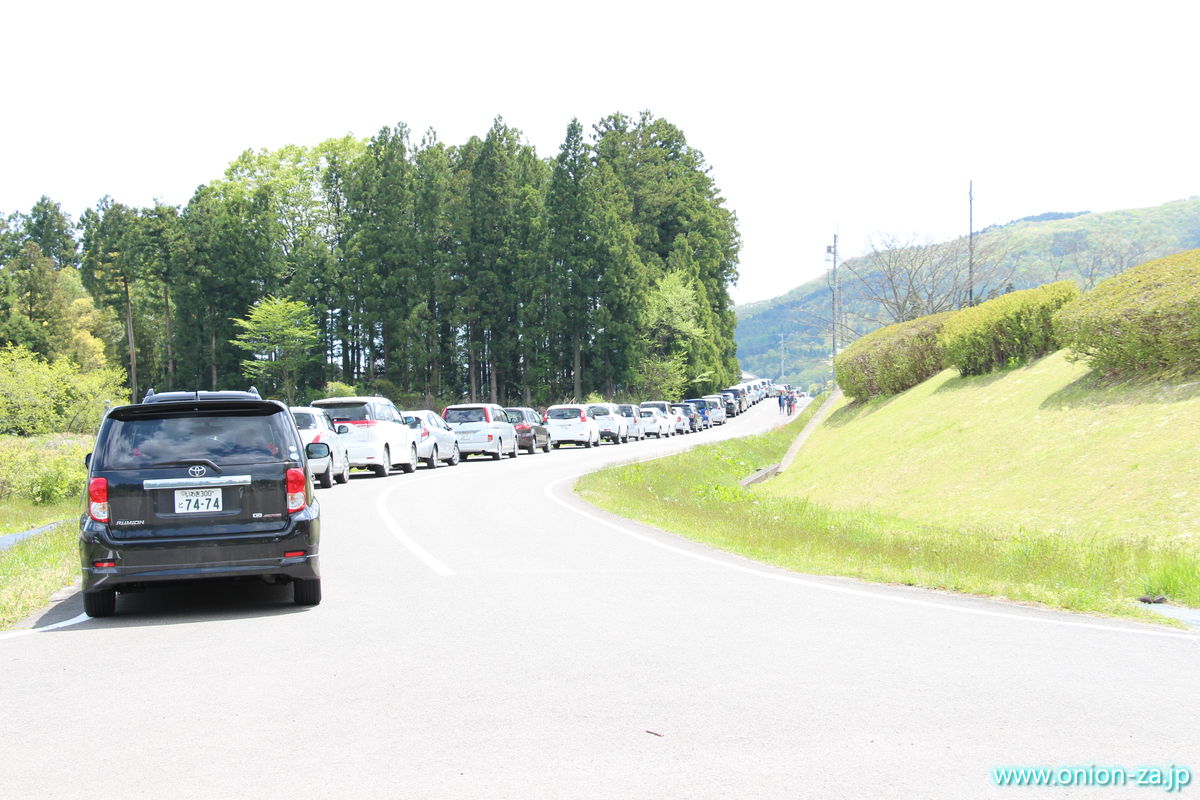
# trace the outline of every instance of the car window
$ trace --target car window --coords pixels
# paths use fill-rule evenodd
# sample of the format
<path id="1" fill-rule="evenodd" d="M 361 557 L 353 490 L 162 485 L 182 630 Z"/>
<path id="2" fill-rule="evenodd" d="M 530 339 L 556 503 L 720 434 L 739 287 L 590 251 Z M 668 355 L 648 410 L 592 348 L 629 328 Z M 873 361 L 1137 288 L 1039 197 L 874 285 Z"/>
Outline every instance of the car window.
<path id="1" fill-rule="evenodd" d="M 602 406 L 592 406 L 588 408 L 589 415 L 597 417 L 607 417 L 611 415 L 608 409 Z"/>
<path id="2" fill-rule="evenodd" d="M 444 418 L 446 422 L 454 424 L 462 423 L 481 422 L 486 421 L 483 408 L 463 408 L 459 409 L 447 409 L 446 413 Z"/>
<path id="3" fill-rule="evenodd" d="M 374 419 L 370 412 L 369 404 L 361 402 L 354 403 L 324 404 L 320 407 L 325 409 L 335 421 L 361 421 Z"/>
<path id="4" fill-rule="evenodd" d="M 114 469 L 144 467 L 186 461 L 207 460 L 226 465 L 276 462 L 290 454 L 285 440 L 272 415 L 227 416 L 207 415 L 160 418 L 111 419 L 102 449 L 96 456 L 103 468 Z"/>
<path id="5" fill-rule="evenodd" d="M 294 412 L 293 415 L 298 430 L 316 430 L 320 428 L 316 415 L 304 412 Z"/>

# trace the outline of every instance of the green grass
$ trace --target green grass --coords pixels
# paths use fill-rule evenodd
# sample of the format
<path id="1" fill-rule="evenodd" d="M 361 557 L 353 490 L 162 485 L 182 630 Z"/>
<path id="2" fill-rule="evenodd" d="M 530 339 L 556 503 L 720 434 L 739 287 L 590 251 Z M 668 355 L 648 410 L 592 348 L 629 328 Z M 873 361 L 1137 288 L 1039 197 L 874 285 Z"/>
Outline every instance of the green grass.
<path id="1" fill-rule="evenodd" d="M 20 497 L 0 501 L 0 535 L 23 532 L 54 522 L 77 518 L 80 512 L 80 500 L 76 498 L 65 499 L 46 505 L 37 505 Z"/>
<path id="2" fill-rule="evenodd" d="M 1032 602 L 1058 608 L 1133 617 L 1165 624 L 1176 624 L 1138 606 L 1132 599 L 1145 593 L 1162 594 L 1185 603 L 1200 604 L 1199 562 L 1194 544 L 1146 536 L 1076 537 L 1053 531 L 972 520 L 971 528 L 909 519 L 855 502 L 853 497 L 878 479 L 878 473 L 850 475 L 847 507 L 838 509 L 782 490 L 798 465 L 814 461 L 811 439 L 787 474 L 746 490 L 737 482 L 755 469 L 778 461 L 803 423 L 799 421 L 779 431 L 705 447 L 651 462 L 606 469 L 583 478 L 576 486 L 581 496 L 607 510 L 767 563 L 807 573 L 837 575 Z M 821 457 L 834 458 L 850 446 L 830 435 L 847 427 L 846 413 L 836 420 L 828 419 L 816 433 L 826 437 Z M 840 479 L 845 460 L 826 465 L 825 477 Z M 926 431 L 922 447 L 938 449 L 939 433 Z M 860 453 L 856 468 L 866 470 L 871 458 Z M 953 430 L 955 420 L 930 422 L 936 427 Z M 959 457 L 960 464 L 974 457 L 969 449 Z M 819 479 L 805 471 L 806 486 Z"/>
<path id="3" fill-rule="evenodd" d="M 0 553 L 0 630 L 4 630 L 47 604 L 51 594 L 72 582 L 79 572 L 79 561 L 77 543 L 78 527 L 68 522 L 51 530 L 25 540 Z"/>

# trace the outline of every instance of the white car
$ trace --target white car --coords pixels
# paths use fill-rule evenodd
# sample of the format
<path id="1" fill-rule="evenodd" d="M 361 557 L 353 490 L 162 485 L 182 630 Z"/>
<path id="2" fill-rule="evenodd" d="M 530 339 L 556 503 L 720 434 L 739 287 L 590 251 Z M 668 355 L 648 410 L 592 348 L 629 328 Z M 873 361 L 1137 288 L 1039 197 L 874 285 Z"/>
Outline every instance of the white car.
<path id="1" fill-rule="evenodd" d="M 515 459 L 519 453 L 516 431 L 506 411 L 498 405 L 489 403 L 470 403 L 448 406 L 443 410 L 442 419 L 458 434 L 460 451 L 463 456 L 476 453 L 490 455 L 495 461 L 506 455 Z"/>
<path id="2" fill-rule="evenodd" d="M 659 409 L 651 407 L 639 409 L 645 435 L 653 435 L 657 439 L 673 434 L 673 423 Z"/>
<path id="3" fill-rule="evenodd" d="M 693 429 L 691 420 L 682 407 L 683 404 L 671 404 L 668 409 L 673 416 L 676 434 L 684 434 L 691 433 Z"/>
<path id="4" fill-rule="evenodd" d="M 720 395 L 705 395 L 701 398 L 708 402 L 710 422 L 714 425 L 724 425 L 727 421 L 726 403 L 724 397 Z"/>
<path id="5" fill-rule="evenodd" d="M 595 415 L 589 412 L 590 406 L 582 404 L 560 404 L 550 406 L 546 413 L 546 426 L 549 432 L 552 445 L 556 450 L 564 443 L 572 443 L 586 447 L 598 446 L 600 442 L 600 427 Z"/>
<path id="6" fill-rule="evenodd" d="M 393 403 L 385 397 L 363 397 L 327 398 L 315 401 L 311 405 L 325 410 L 336 424 L 345 424 L 348 432 L 340 434 L 349 450 L 351 466 L 369 468 L 379 477 L 387 477 L 392 467 L 399 466 L 406 474 L 415 471 L 417 464 L 417 450 L 412 432 Z"/>
<path id="7" fill-rule="evenodd" d="M 601 440 L 608 440 L 616 444 L 627 442 L 629 437 L 628 422 L 619 412 L 616 405 L 611 403 L 593 403 L 588 406 L 589 415 L 594 415 L 599 425 L 600 436 Z"/>
<path id="8" fill-rule="evenodd" d="M 644 440 L 647 434 L 640 415 L 641 409 L 637 406 L 630 404 L 618 404 L 616 407 L 618 412 L 625 420 L 627 428 L 627 435 L 629 439 Z"/>
<path id="9" fill-rule="evenodd" d="M 435 412 L 427 410 L 406 410 L 401 413 L 413 431 L 417 446 L 418 457 L 430 469 L 436 468 L 441 461 L 452 467 L 460 463 L 461 455 L 458 440 L 458 434 Z"/>
<path id="10" fill-rule="evenodd" d="M 640 404 L 640 408 L 652 408 L 657 410 L 666 418 L 671 422 L 670 430 L 667 435 L 675 435 L 675 425 L 676 413 L 671 409 L 670 404 L 665 401 L 645 401 Z"/>
<path id="11" fill-rule="evenodd" d="M 330 488 L 334 482 L 344 484 L 349 480 L 350 470 L 350 462 L 348 448 L 343 442 L 327 412 L 323 409 L 314 407 L 292 407 L 290 410 L 299 434 L 305 446 L 315 442 L 322 442 L 329 445 L 331 454 L 324 458 L 308 459 L 307 466 L 309 475 L 323 488 Z"/>

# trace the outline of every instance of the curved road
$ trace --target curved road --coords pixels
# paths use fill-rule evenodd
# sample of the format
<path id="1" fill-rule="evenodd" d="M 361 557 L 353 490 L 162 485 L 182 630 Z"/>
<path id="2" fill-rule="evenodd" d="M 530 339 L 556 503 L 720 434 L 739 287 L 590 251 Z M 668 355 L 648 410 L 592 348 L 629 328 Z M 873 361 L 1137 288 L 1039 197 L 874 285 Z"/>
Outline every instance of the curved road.
<path id="1" fill-rule="evenodd" d="M 770 400 L 715 431 L 667 440 L 486 461 L 380 479 L 358 475 L 346 486 L 322 491 L 324 603 L 309 610 L 292 606 L 289 589 L 255 584 L 165 588 L 120 597 L 114 619 L 81 621 L 78 595 L 48 609 L 35 623 L 40 630 L 0 634 L 0 797 L 406 797 L 535 798 L 724 797 L 802 798 L 1153 797 L 1161 788 L 996 789 L 990 770 L 1000 765 L 1200 768 L 1199 638 L 1194 634 L 930 592 L 794 574 L 759 565 L 602 513 L 573 498 L 570 478 L 603 465 L 763 429 L 779 418 Z"/>

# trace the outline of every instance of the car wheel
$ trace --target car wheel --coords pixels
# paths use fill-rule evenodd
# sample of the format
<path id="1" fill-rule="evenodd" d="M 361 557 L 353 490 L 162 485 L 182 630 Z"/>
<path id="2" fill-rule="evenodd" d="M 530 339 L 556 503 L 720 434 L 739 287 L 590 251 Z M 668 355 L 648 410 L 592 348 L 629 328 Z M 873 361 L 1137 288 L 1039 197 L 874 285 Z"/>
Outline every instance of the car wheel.
<path id="1" fill-rule="evenodd" d="M 321 487 L 327 489 L 332 487 L 334 481 L 332 459 L 332 457 L 326 469 L 319 477 L 319 483 Z"/>
<path id="2" fill-rule="evenodd" d="M 510 458 L 515 459 L 518 457 L 520 450 L 518 443 L 514 438 L 512 448 L 508 455 Z"/>
<path id="3" fill-rule="evenodd" d="M 426 466 L 430 469 L 435 469 L 439 465 L 438 450 L 436 443 L 431 452 L 430 458 L 426 460 Z"/>
<path id="4" fill-rule="evenodd" d="M 457 466 L 461 460 L 461 453 L 458 444 L 456 443 L 453 450 L 452 455 L 448 462 L 449 466 Z"/>
<path id="5" fill-rule="evenodd" d="M 551 449 L 551 444 L 549 438 L 547 438 L 545 443 L 542 448 L 544 453 L 549 453 Z"/>
<path id="6" fill-rule="evenodd" d="M 415 471 L 418 461 L 417 448 L 415 444 L 413 444 L 410 449 L 409 461 L 401 465 L 401 470 L 407 474 Z"/>
<path id="7" fill-rule="evenodd" d="M 554 442 L 550 445 L 554 450 L 560 449 L 561 443 L 559 442 Z"/>
<path id="8" fill-rule="evenodd" d="M 115 612 L 116 598 L 116 591 L 111 589 L 92 592 L 85 592 L 83 596 L 85 613 L 92 618 L 112 616 Z"/>
<path id="9" fill-rule="evenodd" d="M 372 468 L 376 476 L 381 478 L 389 476 L 390 471 L 390 452 L 387 446 L 385 446 L 381 464 L 372 465 Z"/>
<path id="10" fill-rule="evenodd" d="M 317 579 L 298 579 L 293 581 L 293 585 L 294 601 L 296 605 L 307 606 L 314 606 L 319 604 L 322 598 L 321 585 L 321 581 L 318 577 Z"/>
<path id="11" fill-rule="evenodd" d="M 536 436 L 532 436 L 530 444 L 527 450 L 529 455 L 537 454 L 536 453 L 538 449 L 536 441 Z"/>
<path id="12" fill-rule="evenodd" d="M 591 438 L 590 437 L 582 443 L 585 448 L 589 448 L 593 447 Z"/>
<path id="13" fill-rule="evenodd" d="M 350 478 L 350 467 L 347 454 L 342 471 L 339 475 L 335 476 L 335 480 L 340 484 L 344 484 L 348 482 Z"/>
<path id="14" fill-rule="evenodd" d="M 491 454 L 492 460 L 500 460 L 503 454 L 503 441 L 502 439 L 497 442 L 497 448 L 495 452 Z"/>

